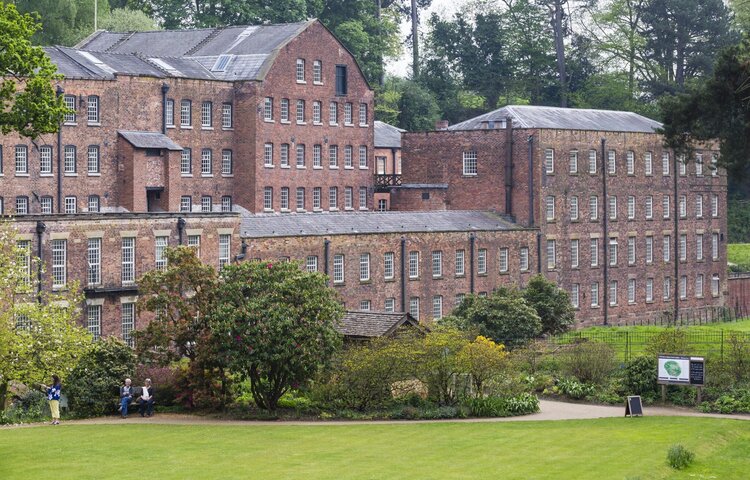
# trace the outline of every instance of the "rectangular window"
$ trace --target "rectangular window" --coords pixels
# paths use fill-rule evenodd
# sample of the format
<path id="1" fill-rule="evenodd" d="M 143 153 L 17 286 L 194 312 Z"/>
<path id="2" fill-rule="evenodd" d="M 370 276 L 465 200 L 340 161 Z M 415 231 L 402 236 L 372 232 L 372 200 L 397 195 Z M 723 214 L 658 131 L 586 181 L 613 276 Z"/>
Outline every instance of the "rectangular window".
<path id="1" fill-rule="evenodd" d="M 305 168 L 306 164 L 306 150 L 304 144 L 296 144 L 296 168 Z"/>
<path id="2" fill-rule="evenodd" d="M 419 320 L 420 306 L 420 297 L 411 297 L 409 301 L 409 313 L 415 320 Z"/>
<path id="3" fill-rule="evenodd" d="M 232 210 L 232 197 L 230 196 L 222 196 L 221 199 L 221 212 L 231 212 Z"/>
<path id="4" fill-rule="evenodd" d="M 175 107 L 173 98 L 166 101 L 165 114 L 165 122 L 168 127 L 174 127 L 175 125 L 174 107 Z"/>
<path id="5" fill-rule="evenodd" d="M 280 145 L 280 168 L 289 168 L 289 144 L 284 143 Z M 269 154 L 270 156 L 270 162 L 265 165 L 271 167 L 273 164 L 273 144 L 266 144 L 265 152 L 264 157 L 264 162 L 269 162 Z M 270 154 L 269 150 L 268 145 L 270 145 Z"/>
<path id="6" fill-rule="evenodd" d="M 628 220 L 634 220 L 636 216 L 636 200 L 635 196 L 630 195 L 632 196 L 628 196 L 627 210 Z"/>
<path id="7" fill-rule="evenodd" d="M 202 104 L 201 113 L 201 126 L 204 128 L 210 128 L 213 126 L 212 121 L 212 116 L 213 106 L 212 102 L 208 101 L 204 101 Z"/>
<path id="8" fill-rule="evenodd" d="M 280 209 L 283 211 L 289 210 L 289 187 L 281 187 L 280 192 Z"/>
<path id="9" fill-rule="evenodd" d="M 626 164 L 627 174 L 630 175 L 635 175 L 635 153 L 632 151 L 628 151 L 626 155 Z"/>
<path id="10" fill-rule="evenodd" d="M 121 256 L 121 281 L 123 285 L 132 284 L 135 280 L 135 237 L 122 237 Z"/>
<path id="11" fill-rule="evenodd" d="M 546 220 L 549 221 L 555 221 L 555 196 L 547 196 L 545 200 L 545 204 Z"/>
<path id="12" fill-rule="evenodd" d="M 187 246 L 192 249 L 193 249 L 195 254 L 197 258 L 200 258 L 201 250 L 201 235 L 188 235 L 187 240 Z"/>
<path id="13" fill-rule="evenodd" d="M 322 209 L 322 188 L 320 187 L 314 187 L 313 190 L 313 208 L 314 210 L 318 210 Z"/>
<path id="14" fill-rule="evenodd" d="M 336 65 L 336 95 L 339 96 L 343 95 L 347 95 L 348 91 L 347 66 L 345 65 Z"/>
<path id="15" fill-rule="evenodd" d="M 359 168 L 362 169 L 367 169 L 368 167 L 368 150 L 367 146 L 363 145 L 359 146 Z"/>
<path id="16" fill-rule="evenodd" d="M 438 278 L 442 277 L 442 251 L 432 251 L 432 274 L 433 278 Z"/>
<path id="17" fill-rule="evenodd" d="M 461 276 L 465 275 L 465 250 L 456 250 L 455 255 L 455 276 Z"/>
<path id="18" fill-rule="evenodd" d="M 219 269 L 230 263 L 231 241 L 231 235 L 227 234 L 219 234 L 219 250 L 218 254 L 219 264 Z"/>
<path id="19" fill-rule="evenodd" d="M 29 200 L 27 196 L 16 196 L 16 215 L 25 215 L 29 213 Z"/>
<path id="20" fill-rule="evenodd" d="M 264 102 L 263 113 L 264 117 L 264 121 L 271 122 L 274 120 L 273 114 L 273 97 L 265 97 Z"/>
<path id="21" fill-rule="evenodd" d="M 409 262 L 409 279 L 415 279 L 419 278 L 419 251 L 411 251 L 408 258 Z"/>
<path id="22" fill-rule="evenodd" d="M 77 97 L 74 95 L 64 95 L 64 106 L 69 111 L 65 113 L 64 118 L 64 124 L 71 125 L 75 125 L 77 121 L 76 119 L 77 101 L 76 103 Z"/>
<path id="23" fill-rule="evenodd" d="M 717 233 L 713 233 L 712 236 L 712 260 L 714 260 L 715 261 L 719 259 L 719 234 Z"/>
<path id="24" fill-rule="evenodd" d="M 361 282 L 366 282 L 370 280 L 370 253 L 365 253 L 360 255 L 360 263 L 359 276 Z"/>
<path id="25" fill-rule="evenodd" d="M 344 204 L 345 209 L 350 210 L 353 208 L 353 188 L 351 187 L 345 187 L 345 206 Z"/>
<path id="26" fill-rule="evenodd" d="M 649 264 L 653 263 L 653 236 L 646 236 L 645 253 L 645 257 L 646 263 Z"/>
<path id="27" fill-rule="evenodd" d="M 509 249 L 504 247 L 499 249 L 499 269 L 500 273 L 507 273 L 509 270 Z"/>
<path id="28" fill-rule="evenodd" d="M 192 152 L 190 148 L 184 148 L 181 153 L 181 175 L 192 175 Z"/>
<path id="29" fill-rule="evenodd" d="M 679 175 L 682 176 L 686 176 L 687 174 L 687 164 L 685 159 L 684 156 L 680 156 L 677 160 L 679 165 Z"/>
<path id="30" fill-rule="evenodd" d="M 183 196 L 181 197 L 180 206 L 180 212 L 190 212 L 192 209 L 192 197 L 190 196 Z"/>
<path id="31" fill-rule="evenodd" d="M 305 60 L 303 59 L 297 59 L 296 62 L 296 81 L 299 83 L 305 83 Z"/>
<path id="32" fill-rule="evenodd" d="M 663 218 L 665 219 L 669 219 L 670 217 L 670 196 L 666 195 L 664 195 L 662 200 Z"/>
<path id="33" fill-rule="evenodd" d="M 392 252 L 385 252 L 384 255 L 384 277 L 386 280 L 390 280 L 394 278 L 394 270 L 395 254 Z"/>
<path id="34" fill-rule="evenodd" d="M 229 129 L 233 128 L 233 108 L 231 103 L 222 103 L 222 129 Z"/>
<path id="35" fill-rule="evenodd" d="M 344 275 L 344 254 L 335 254 L 333 264 L 333 281 L 338 284 L 343 283 L 345 278 Z"/>
<path id="36" fill-rule="evenodd" d="M 669 176 L 670 174 L 670 156 L 668 152 L 663 152 L 662 155 L 662 175 L 665 176 Z"/>
<path id="37" fill-rule="evenodd" d="M 368 206 L 367 203 L 368 191 L 367 187 L 360 187 L 359 190 L 359 209 L 362 210 L 367 210 Z"/>
<path id="38" fill-rule="evenodd" d="M 646 152 L 644 156 L 644 169 L 645 175 L 649 176 L 653 175 L 653 157 L 651 152 Z"/>
<path id="39" fill-rule="evenodd" d="M 520 256 L 520 269 L 523 273 L 523 271 L 528 271 L 529 269 L 529 248 L 527 247 L 522 247 L 519 254 Z"/>
<path id="40" fill-rule="evenodd" d="M 632 304 L 636 303 L 636 279 L 629 279 L 628 282 L 628 304 Z"/>
<path id="41" fill-rule="evenodd" d="M 703 156 L 701 153 L 697 153 L 696 156 L 696 176 L 698 177 L 702 177 L 703 175 Z"/>
<path id="42" fill-rule="evenodd" d="M 338 146 L 336 145 L 330 145 L 329 148 L 329 167 L 332 168 L 338 168 Z"/>
<path id="43" fill-rule="evenodd" d="M 679 241 L 679 257 L 680 261 L 684 262 L 687 261 L 687 235 L 685 234 L 680 234 Z"/>
<path id="44" fill-rule="evenodd" d="M 554 174 L 554 149 L 545 149 L 544 166 L 546 174 Z"/>
<path id="45" fill-rule="evenodd" d="M 90 213 L 96 213 L 100 212 L 100 197 L 97 195 L 89 195 L 88 198 L 87 207 L 87 211 Z"/>
<path id="46" fill-rule="evenodd" d="M 360 103 L 359 106 L 359 122 L 360 126 L 364 126 L 368 124 L 368 104 L 366 103 Z"/>
<path id="47" fill-rule="evenodd" d="M 88 146 L 87 157 L 87 170 L 88 174 L 100 174 L 100 151 L 99 146 L 95 145 Z"/>
<path id="48" fill-rule="evenodd" d="M 182 100 L 181 102 L 180 119 L 180 123 L 182 127 L 188 127 L 192 125 L 191 120 L 191 100 Z"/>
<path id="49" fill-rule="evenodd" d="M 615 238 L 610 238 L 609 243 L 609 266 L 616 266 L 618 261 L 618 240 Z"/>
<path id="50" fill-rule="evenodd" d="M 599 241 L 597 238 L 591 238 L 590 241 L 590 251 L 591 263 L 591 267 L 598 267 L 598 263 Z"/>
<path id="51" fill-rule="evenodd" d="M 40 200 L 40 210 L 42 214 L 53 214 L 53 198 L 50 196 L 43 196 Z M 0 214 L 2 214 L 1 210 Z"/>
<path id="52" fill-rule="evenodd" d="M 556 240 L 547 240 L 546 256 L 547 258 L 547 269 L 552 270 L 556 268 Z"/>
<path id="53" fill-rule="evenodd" d="M 704 295 L 704 275 L 702 274 L 698 274 L 696 278 L 695 287 L 695 296 L 698 298 L 702 298 Z"/>
<path id="54" fill-rule="evenodd" d="M 571 242 L 571 268 L 579 268 L 579 240 L 574 238 Z"/>
<path id="55" fill-rule="evenodd" d="M 589 200 L 589 216 L 591 221 L 597 221 L 598 219 L 598 197 L 596 196 L 591 196 Z"/>
<path id="56" fill-rule="evenodd" d="M 680 299 L 686 299 L 687 297 L 687 276 L 681 276 L 680 278 L 679 289 L 679 293 Z"/>
<path id="57" fill-rule="evenodd" d="M 616 174 L 616 153 L 614 150 L 610 150 L 606 153 L 608 153 L 608 172 L 611 176 Z"/>
<path id="58" fill-rule="evenodd" d="M 201 211 L 204 212 L 211 212 L 212 210 L 212 197 L 210 196 L 205 196 L 205 195 L 201 197 Z"/>
<path id="59" fill-rule="evenodd" d="M 87 257 L 88 263 L 88 270 L 87 281 L 89 286 L 94 285 L 99 285 L 101 282 L 101 256 L 102 238 L 89 238 L 88 241 Z"/>
<path id="60" fill-rule="evenodd" d="M 282 98 L 280 102 L 280 121 L 283 123 L 288 123 L 289 121 L 289 99 L 283 98 Z"/>
<path id="61" fill-rule="evenodd" d="M 305 122 L 305 101 L 299 98 L 296 102 L 296 122 L 299 124 L 304 124 Z"/>
<path id="62" fill-rule="evenodd" d="M 645 202 L 645 218 L 649 220 L 653 218 L 653 197 L 649 195 L 649 196 L 646 197 Z"/>
<path id="63" fill-rule="evenodd" d="M 680 218 L 686 218 L 687 214 L 687 197 L 684 195 L 680 195 L 679 200 L 679 212 Z"/>
<path id="64" fill-rule="evenodd" d="M 613 196 L 609 197 L 609 216 L 610 220 L 616 220 L 617 218 L 617 198 L 616 196 Z"/>
<path id="65" fill-rule="evenodd" d="M 319 60 L 315 60 L 313 63 L 313 83 L 318 84 L 322 84 L 323 80 L 322 71 L 322 62 Z"/>
<path id="66" fill-rule="evenodd" d="M 666 234 L 663 238 L 663 261 L 665 262 L 669 262 L 671 257 L 670 253 L 671 241 L 671 236 Z"/>
<path id="67" fill-rule="evenodd" d="M 64 199 L 64 210 L 66 214 L 73 214 L 77 213 L 77 198 L 74 196 L 66 196 Z"/>
<path id="68" fill-rule="evenodd" d="M 712 296 L 717 297 L 719 296 L 720 292 L 720 278 L 718 274 L 714 274 L 712 275 L 712 279 L 711 286 Z"/>
<path id="69" fill-rule="evenodd" d="M 580 305 L 580 286 L 577 282 L 571 285 L 571 290 L 570 294 L 571 304 L 573 308 L 578 309 Z"/>
<path id="70" fill-rule="evenodd" d="M 273 210 L 273 188 L 271 187 L 265 187 L 264 190 L 264 210 L 269 211 Z"/>
<path id="71" fill-rule="evenodd" d="M 573 195 L 570 199 L 570 220 L 573 221 L 577 221 L 579 218 L 578 197 Z"/>
<path id="72" fill-rule="evenodd" d="M 719 199 L 718 195 L 714 194 L 712 194 L 711 199 L 711 216 L 716 219 L 719 215 Z"/>
<path id="73" fill-rule="evenodd" d="M 487 273 L 487 249 L 479 249 L 477 259 L 477 272 L 479 275 L 483 275 Z"/>
<path id="74" fill-rule="evenodd" d="M 87 305 L 87 331 L 91 334 L 94 341 L 99 340 L 101 333 L 101 315 L 102 305 Z"/>
<path id="75" fill-rule="evenodd" d="M 612 306 L 617 306 L 618 282 L 616 281 L 611 281 L 610 283 L 609 298 L 609 305 Z"/>
<path id="76" fill-rule="evenodd" d="M 344 111 L 345 115 L 344 120 L 345 125 L 353 125 L 353 104 L 348 102 L 344 105 L 345 109 Z"/>
<path id="77" fill-rule="evenodd" d="M 15 147 L 15 173 L 18 174 L 25 175 L 29 173 L 28 166 L 28 147 L 24 145 L 20 145 Z"/>
<path id="78" fill-rule="evenodd" d="M 361 300 L 360 303 L 360 311 L 370 311 L 371 309 L 371 301 L 369 300 Z"/>
<path id="79" fill-rule="evenodd" d="M 578 151 L 576 150 L 571 150 L 569 156 L 569 173 L 572 174 L 577 174 L 578 172 Z"/>
<path id="80" fill-rule="evenodd" d="M 593 150 L 589 150 L 589 173 L 592 174 L 596 174 L 597 172 L 597 151 L 592 149 Z"/>
<path id="81" fill-rule="evenodd" d="M 629 236 L 627 245 L 628 265 L 635 265 L 636 261 L 636 240 L 637 240 L 635 236 Z"/>
<path id="82" fill-rule="evenodd" d="M 598 282 L 595 282 L 591 284 L 591 296 L 590 294 L 591 302 L 591 307 L 595 307 L 594 308 L 599 306 L 599 286 Z"/>
<path id="83" fill-rule="evenodd" d="M 155 266 L 157 270 L 162 270 L 166 268 L 167 264 L 167 260 L 165 256 L 165 250 L 168 245 L 168 236 L 159 236 L 155 238 Z"/>
<path id="84" fill-rule="evenodd" d="M 395 311 L 395 298 L 390 297 L 385 299 L 384 308 L 385 312 L 390 313 L 396 312 Z"/>
<path id="85" fill-rule="evenodd" d="M 696 196 L 696 202 L 695 206 L 696 210 L 696 218 L 703 218 L 703 196 L 700 194 Z"/>
<path id="86" fill-rule="evenodd" d="M 64 148 L 64 173 L 69 174 L 75 174 L 77 170 L 77 150 L 75 146 L 71 145 L 66 145 Z"/>
<path id="87" fill-rule="evenodd" d="M 89 125 L 99 125 L 99 97 L 90 94 L 86 102 L 86 119 Z"/>
<path id="88" fill-rule="evenodd" d="M 345 154 L 344 159 L 345 161 L 344 166 L 349 169 L 353 168 L 353 147 L 350 145 L 346 145 L 344 150 Z"/>
<path id="89" fill-rule="evenodd" d="M 129 347 L 134 347 L 134 339 L 131 334 L 135 327 L 135 303 L 121 303 L 121 331 L 123 340 Z"/>
<path id="90" fill-rule="evenodd" d="M 40 152 L 40 174 L 45 175 L 52 174 L 52 163 L 53 155 L 51 146 L 43 146 L 39 148 Z M 2 165 L 0 161 L 0 172 L 1 174 Z"/>
<path id="91" fill-rule="evenodd" d="M 433 298 L 433 304 L 432 315 L 434 320 L 440 320 L 443 316 L 443 307 L 442 309 L 443 297 L 440 295 L 434 295 Z"/>
<path id="92" fill-rule="evenodd" d="M 337 197 L 338 190 L 337 187 L 329 187 L 329 210 L 335 210 L 338 208 Z"/>
<path id="93" fill-rule="evenodd" d="M 231 176 L 233 173 L 233 157 L 232 150 L 224 149 L 226 150 L 222 150 L 222 158 L 221 171 L 222 175 L 227 176 Z"/>
<path id="94" fill-rule="evenodd" d="M 478 174 L 477 163 L 477 152 L 472 150 L 473 151 L 463 151 L 463 176 L 475 176 Z"/>
<path id="95" fill-rule="evenodd" d="M 61 239 L 51 240 L 52 252 L 52 270 L 53 288 L 59 288 L 65 286 L 67 279 L 67 240 Z"/>
<path id="96" fill-rule="evenodd" d="M 306 264 L 306 271 L 309 272 L 317 272 L 318 270 L 318 257 L 316 256 L 307 256 L 305 266 Z"/>
<path id="97" fill-rule="evenodd" d="M 329 123 L 332 125 L 337 125 L 338 123 L 338 103 L 336 102 L 330 102 L 329 107 Z"/>
<path id="98" fill-rule="evenodd" d="M 31 241 L 27 240 L 17 240 L 17 246 L 20 251 L 19 253 L 18 260 L 23 272 L 23 282 L 28 285 L 31 280 Z"/>
<path id="99" fill-rule="evenodd" d="M 645 297 L 646 302 L 653 302 L 654 296 L 654 289 L 653 278 L 647 278 L 646 280 Z"/>
<path id="100" fill-rule="evenodd" d="M 318 124 L 322 123 L 322 106 L 320 101 L 314 101 L 313 104 L 313 122 L 314 124 Z"/>
<path id="101" fill-rule="evenodd" d="M 297 187 L 296 192 L 296 209 L 299 211 L 304 211 L 305 209 L 305 188 L 303 187 Z"/>
<path id="102" fill-rule="evenodd" d="M 213 174 L 212 163 L 212 149 L 203 149 L 201 153 L 201 175 L 206 176 L 210 176 Z"/>

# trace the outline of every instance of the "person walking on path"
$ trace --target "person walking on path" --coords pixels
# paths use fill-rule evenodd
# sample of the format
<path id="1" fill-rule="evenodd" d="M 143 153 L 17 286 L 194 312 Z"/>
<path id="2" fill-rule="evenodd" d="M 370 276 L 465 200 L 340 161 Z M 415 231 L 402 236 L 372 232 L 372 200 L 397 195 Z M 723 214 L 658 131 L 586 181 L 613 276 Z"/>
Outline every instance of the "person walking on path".
<path id="1" fill-rule="evenodd" d="M 122 418 L 127 418 L 128 412 L 128 407 L 132 399 L 133 393 L 133 388 L 131 385 L 131 378 L 125 378 L 124 385 L 120 387 L 120 409 Z"/>
<path id="2" fill-rule="evenodd" d="M 40 385 L 46 392 L 47 397 L 51 413 L 52 420 L 51 425 L 58 425 L 60 417 L 60 408 L 59 408 L 61 393 L 61 385 L 60 378 L 56 375 L 52 375 L 52 385 L 48 386 L 43 384 Z"/>

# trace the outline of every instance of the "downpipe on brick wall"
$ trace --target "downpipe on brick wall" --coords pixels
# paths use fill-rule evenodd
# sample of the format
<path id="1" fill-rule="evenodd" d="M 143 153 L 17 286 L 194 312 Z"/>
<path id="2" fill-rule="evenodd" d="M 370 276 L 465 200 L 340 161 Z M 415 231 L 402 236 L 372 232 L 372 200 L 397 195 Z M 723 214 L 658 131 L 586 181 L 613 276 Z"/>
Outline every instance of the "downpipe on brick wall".
<path id="1" fill-rule="evenodd" d="M 36 225 L 37 245 L 37 257 L 38 261 L 37 272 L 37 299 L 38 303 L 42 304 L 42 283 L 43 263 L 43 259 L 42 236 L 46 229 L 46 225 L 41 221 L 37 221 Z"/>
<path id="2" fill-rule="evenodd" d="M 470 294 L 474 294 L 475 286 L 475 247 L 476 237 L 474 233 L 471 233 L 469 238 L 470 246 Z"/>
<path id="3" fill-rule="evenodd" d="M 166 135 L 167 131 L 166 117 L 167 113 L 167 94 L 170 88 L 168 84 L 163 83 L 161 87 L 162 97 L 162 133 Z"/>
<path id="4" fill-rule="evenodd" d="M 400 263 L 401 275 L 401 304 L 403 312 L 407 312 L 406 299 L 406 269 L 405 265 L 406 245 L 406 239 L 403 235 L 400 240 L 400 255 L 401 259 Z"/>

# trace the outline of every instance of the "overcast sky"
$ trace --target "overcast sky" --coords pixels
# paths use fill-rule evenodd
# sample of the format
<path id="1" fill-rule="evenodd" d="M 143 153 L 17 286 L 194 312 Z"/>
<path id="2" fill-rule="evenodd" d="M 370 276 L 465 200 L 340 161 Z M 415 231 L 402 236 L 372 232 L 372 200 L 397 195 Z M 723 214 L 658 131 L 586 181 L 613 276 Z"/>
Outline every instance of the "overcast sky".
<path id="1" fill-rule="evenodd" d="M 425 11 L 421 11 L 421 19 L 422 23 L 421 28 L 424 28 L 424 23 L 431 13 L 435 12 L 439 14 L 443 17 L 451 15 L 462 8 L 470 0 L 433 0 L 432 5 Z M 389 62 L 386 67 L 387 72 L 393 74 L 405 77 L 410 70 L 411 60 L 411 49 L 405 47 L 401 58 L 396 61 Z M 402 35 L 403 39 L 409 34 L 411 26 L 409 22 L 401 25 Z"/>

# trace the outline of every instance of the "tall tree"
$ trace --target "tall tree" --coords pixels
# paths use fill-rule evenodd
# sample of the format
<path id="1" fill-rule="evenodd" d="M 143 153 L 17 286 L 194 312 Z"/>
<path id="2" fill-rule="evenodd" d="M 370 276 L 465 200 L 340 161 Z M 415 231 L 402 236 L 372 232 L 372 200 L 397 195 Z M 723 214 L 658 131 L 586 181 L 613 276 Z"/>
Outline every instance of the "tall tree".
<path id="1" fill-rule="evenodd" d="M 73 45 L 94 31 L 94 20 L 95 0 L 16 0 L 15 4 L 21 13 L 38 13 L 41 17 L 43 27 L 34 34 L 34 42 L 43 45 Z M 97 8 L 99 17 L 106 16 L 109 11 L 109 3 L 105 0 L 98 0 Z"/>
<path id="2" fill-rule="evenodd" d="M 439 117 L 439 107 L 432 93 L 414 81 L 397 77 L 390 77 L 386 81 L 384 86 L 377 91 L 376 104 L 376 118 L 408 131 L 421 131 L 433 129 L 436 121 Z"/>
<path id="3" fill-rule="evenodd" d="M 158 30 L 155 20 L 150 17 L 140 10 L 133 10 L 125 8 L 112 9 L 111 12 L 99 21 L 99 28 L 103 30 L 118 32 L 143 31 Z"/>
<path id="4" fill-rule="evenodd" d="M 566 69 L 565 38 L 569 32 L 568 17 L 567 19 L 566 8 L 568 5 L 568 0 L 539 0 L 537 1 L 547 9 L 549 17 L 549 22 L 553 36 L 559 86 L 560 90 L 559 95 L 561 107 L 567 107 L 568 87 L 568 81 Z"/>

